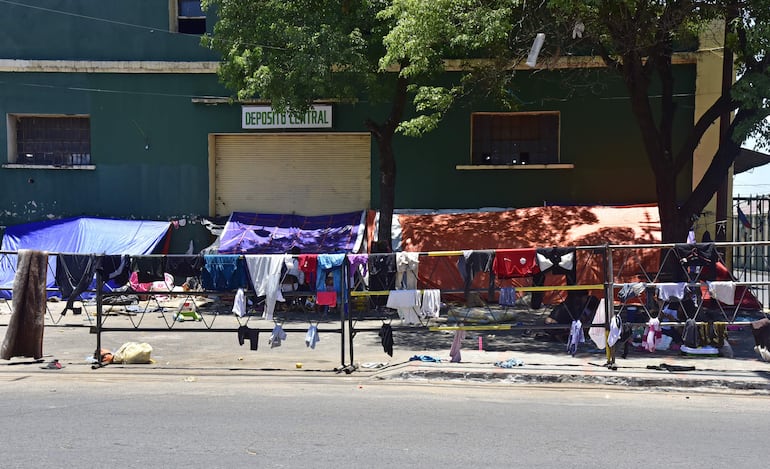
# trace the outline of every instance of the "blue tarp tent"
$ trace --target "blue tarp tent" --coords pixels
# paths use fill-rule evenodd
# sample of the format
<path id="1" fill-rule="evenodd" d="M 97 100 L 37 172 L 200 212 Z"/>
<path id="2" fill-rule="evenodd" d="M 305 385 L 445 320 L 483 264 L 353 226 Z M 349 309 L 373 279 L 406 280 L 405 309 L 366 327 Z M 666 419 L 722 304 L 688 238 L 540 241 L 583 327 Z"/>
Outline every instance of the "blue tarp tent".
<path id="1" fill-rule="evenodd" d="M 35 222 L 7 227 L 2 242 L 1 250 L 15 252 L 21 249 L 31 249 L 59 253 L 80 254 L 137 255 L 150 254 L 164 237 L 170 226 L 169 222 L 74 217 L 66 219 Z M 16 265 L 16 255 L 0 255 L 0 297 L 10 299 Z M 50 256 L 47 278 L 47 288 L 55 288 L 54 274 L 56 270 L 56 256 Z"/>

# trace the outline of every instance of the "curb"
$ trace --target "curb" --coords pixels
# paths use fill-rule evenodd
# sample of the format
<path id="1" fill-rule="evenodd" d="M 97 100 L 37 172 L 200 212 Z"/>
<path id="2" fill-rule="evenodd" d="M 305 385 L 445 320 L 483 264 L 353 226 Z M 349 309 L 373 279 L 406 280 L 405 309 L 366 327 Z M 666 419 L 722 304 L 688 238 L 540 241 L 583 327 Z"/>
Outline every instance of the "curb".
<path id="1" fill-rule="evenodd" d="M 641 388 L 704 388 L 721 390 L 755 391 L 770 394 L 770 381 L 724 379 L 709 377 L 690 377 L 686 378 L 672 377 L 661 378 L 623 375 L 590 375 L 575 373 L 523 373 L 499 371 L 480 371 L 415 369 L 382 373 L 374 378 L 384 380 L 445 381 L 491 382 L 510 384 L 570 384 L 618 386 Z"/>

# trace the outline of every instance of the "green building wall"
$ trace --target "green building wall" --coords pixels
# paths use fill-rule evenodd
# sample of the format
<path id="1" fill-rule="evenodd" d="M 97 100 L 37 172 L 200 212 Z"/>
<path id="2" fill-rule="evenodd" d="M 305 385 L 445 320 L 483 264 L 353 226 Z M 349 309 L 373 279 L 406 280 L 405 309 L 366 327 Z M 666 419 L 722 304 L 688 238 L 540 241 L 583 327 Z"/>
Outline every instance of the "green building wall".
<path id="1" fill-rule="evenodd" d="M 209 183 L 208 134 L 245 131 L 240 128 L 240 104 L 202 104 L 193 98 L 231 96 L 213 73 L 98 73 L 0 72 L 0 152 L 8 146 L 5 115 L 17 113 L 40 114 L 88 114 L 91 120 L 91 160 L 95 170 L 0 168 L 0 226 L 77 215 L 160 220 L 193 219 L 208 215 Z M 559 111 L 561 116 L 560 150 L 561 162 L 575 165 L 573 169 L 458 170 L 456 166 L 470 164 L 470 112 L 501 110 L 487 103 L 463 103 L 450 112 L 437 130 L 421 138 L 396 137 L 394 145 L 397 161 L 396 208 L 452 208 L 521 207 L 555 204 L 573 205 L 650 203 L 655 201 L 654 181 L 622 82 L 606 69 L 517 71 L 511 92 L 520 100 L 520 111 Z M 61 2 L 48 0 L 28 3 L 90 17 L 105 18 L 132 26 L 6 5 L 1 8 L 16 15 L 0 17 L 0 25 L 12 40 L 0 48 L 5 59 L 169 61 L 215 61 L 213 54 L 199 45 L 199 38 L 168 33 L 168 5 L 165 1 Z M 693 124 L 695 65 L 677 65 L 677 96 L 676 135 L 682 135 Z M 334 131 L 365 131 L 364 118 L 382 121 L 387 111 L 387 104 L 334 105 Z M 379 158 L 374 140 L 372 144 L 372 206 L 379 207 Z M 680 177 L 683 194 L 689 188 L 690 170 Z M 25 31 L 40 36 L 24 42 L 19 35 Z M 186 246 L 187 238 L 177 243 Z"/>

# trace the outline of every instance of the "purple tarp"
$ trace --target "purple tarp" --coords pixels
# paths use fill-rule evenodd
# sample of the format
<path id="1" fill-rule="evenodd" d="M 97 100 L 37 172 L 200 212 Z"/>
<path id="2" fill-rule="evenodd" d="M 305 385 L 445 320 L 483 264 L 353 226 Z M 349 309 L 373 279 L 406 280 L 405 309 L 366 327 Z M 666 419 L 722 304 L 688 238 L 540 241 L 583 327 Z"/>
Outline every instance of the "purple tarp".
<path id="1" fill-rule="evenodd" d="M 233 212 L 225 226 L 221 236 L 218 250 L 219 254 L 273 254 L 286 253 L 293 247 L 299 248 L 302 253 L 343 253 L 357 252 L 363 240 L 365 216 L 366 211 L 330 215 L 310 216 Z"/>

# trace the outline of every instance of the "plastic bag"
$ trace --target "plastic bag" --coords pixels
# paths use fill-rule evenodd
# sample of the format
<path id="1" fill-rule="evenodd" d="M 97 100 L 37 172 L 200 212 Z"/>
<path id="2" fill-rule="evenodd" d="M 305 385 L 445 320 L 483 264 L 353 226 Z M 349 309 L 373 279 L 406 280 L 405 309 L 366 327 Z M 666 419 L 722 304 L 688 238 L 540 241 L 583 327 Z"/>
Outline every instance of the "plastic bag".
<path id="1" fill-rule="evenodd" d="M 152 348 L 148 343 L 128 342 L 122 345 L 113 355 L 112 363 L 133 364 L 143 364 L 152 363 L 151 356 Z"/>

